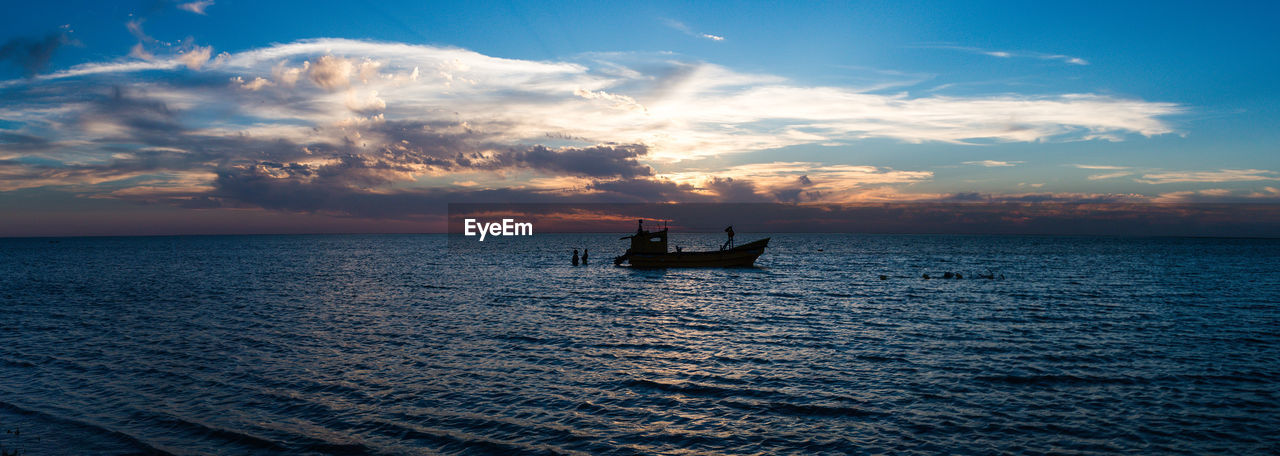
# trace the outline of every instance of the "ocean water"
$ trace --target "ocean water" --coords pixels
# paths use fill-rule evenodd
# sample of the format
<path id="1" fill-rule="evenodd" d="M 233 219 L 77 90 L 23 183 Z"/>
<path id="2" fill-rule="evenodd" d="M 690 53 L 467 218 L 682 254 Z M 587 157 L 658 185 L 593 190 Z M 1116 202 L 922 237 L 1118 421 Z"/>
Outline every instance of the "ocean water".
<path id="1" fill-rule="evenodd" d="M 36 454 L 769 454 L 1208 453 L 1273 454 L 1280 445 L 1280 248 L 1278 240 L 1224 239 L 777 234 L 755 269 L 645 270 L 613 267 L 609 259 L 626 248 L 615 234 L 541 235 L 487 240 L 436 235 L 85 238 L 0 240 L 0 427 L 22 435 L 0 434 L 0 445 Z M 672 233 L 673 242 L 694 250 L 718 245 L 721 235 Z M 590 248 L 590 265 L 569 267 L 572 248 Z M 960 272 L 965 279 L 937 280 L 946 271 Z M 740 242 L 766 236 L 739 232 Z M 1005 280 L 976 279 L 989 271 Z"/>

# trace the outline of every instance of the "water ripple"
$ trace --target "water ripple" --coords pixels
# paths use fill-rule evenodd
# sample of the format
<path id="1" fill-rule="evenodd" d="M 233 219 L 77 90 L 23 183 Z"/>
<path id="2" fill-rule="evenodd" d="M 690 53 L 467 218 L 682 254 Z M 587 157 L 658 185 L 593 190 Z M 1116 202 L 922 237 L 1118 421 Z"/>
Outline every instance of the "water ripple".
<path id="1" fill-rule="evenodd" d="M 539 235 L 534 241 L 479 245 L 437 236 L 286 236 L 65 239 L 53 245 L 41 239 L 0 241 L 0 425 L 21 424 L 30 454 L 568 454 L 1123 453 L 1264 453 L 1280 446 L 1280 303 L 1280 242 L 1268 240 L 811 235 L 780 234 L 756 269 L 641 271 L 600 264 L 571 268 L 564 253 L 583 246 L 604 255 L 617 249 L 615 235 Z M 681 245 L 717 245 L 713 235 L 687 235 Z M 992 270 L 1006 280 L 976 279 Z M 960 272 L 965 279 L 940 279 L 945 272 Z"/>

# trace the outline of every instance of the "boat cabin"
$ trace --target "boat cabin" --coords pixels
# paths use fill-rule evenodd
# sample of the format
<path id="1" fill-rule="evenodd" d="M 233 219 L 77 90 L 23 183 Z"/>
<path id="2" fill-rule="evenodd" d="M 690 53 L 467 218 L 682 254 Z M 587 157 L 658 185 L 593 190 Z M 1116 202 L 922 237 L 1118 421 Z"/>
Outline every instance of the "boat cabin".
<path id="1" fill-rule="evenodd" d="M 631 246 L 628 250 L 628 253 L 660 254 L 668 252 L 668 229 L 661 229 L 663 230 L 650 232 L 642 229 L 638 229 L 636 234 L 620 238 L 620 239 L 631 239 Z"/>

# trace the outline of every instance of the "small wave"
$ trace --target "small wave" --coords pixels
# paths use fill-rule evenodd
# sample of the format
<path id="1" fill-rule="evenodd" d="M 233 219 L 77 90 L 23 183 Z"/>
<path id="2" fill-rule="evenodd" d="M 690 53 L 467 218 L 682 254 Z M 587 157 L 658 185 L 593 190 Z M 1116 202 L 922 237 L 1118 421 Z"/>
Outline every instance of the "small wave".
<path id="1" fill-rule="evenodd" d="M 483 437 L 462 432 L 450 430 L 425 427 L 406 423 L 378 421 L 378 433 L 398 439 L 410 441 L 437 449 L 444 453 L 493 454 L 564 454 L 569 453 L 562 449 L 540 445 L 534 445 Z"/>
<path id="2" fill-rule="evenodd" d="M 342 444 L 323 442 L 321 443 L 313 443 L 300 446 L 297 450 L 304 453 L 315 453 L 341 455 L 362 455 L 377 454 L 377 452 L 367 446 L 359 444 Z"/>
<path id="3" fill-rule="evenodd" d="M 756 403 L 731 400 L 722 400 L 717 403 L 743 410 L 754 412 L 763 412 L 787 416 L 838 417 L 863 417 L 882 416 L 887 414 L 879 411 L 865 409 L 846 405 L 806 404 L 799 404 L 788 402 L 766 402 Z"/>
<path id="4" fill-rule="evenodd" d="M 694 396 L 701 396 L 718 398 L 739 396 L 752 397 L 763 397 L 776 396 L 774 392 L 759 389 L 726 387 L 694 382 L 670 383 L 641 379 L 633 379 L 622 383 L 627 387 L 657 390 Z"/>
<path id="5" fill-rule="evenodd" d="M 211 438 L 227 444 L 241 445 L 258 450 L 284 451 L 289 449 L 285 445 L 265 438 L 259 437 L 242 432 L 218 428 L 174 416 L 154 413 L 141 413 L 142 417 L 146 418 L 158 425 L 172 429 L 176 428 L 204 438 Z M 139 413 L 134 415 L 139 418 Z"/>
<path id="6" fill-rule="evenodd" d="M 742 364 L 749 363 L 753 364 L 770 365 L 775 364 L 775 360 L 760 357 L 750 356 L 740 356 L 740 357 L 721 355 L 714 355 L 711 359 L 715 361 L 727 364 Z"/>
<path id="7" fill-rule="evenodd" d="M 1122 384 L 1126 385 L 1143 384 L 1149 383 L 1147 379 L 1112 377 L 1099 377 L 1093 376 L 1085 377 L 1070 375 L 1003 375 L 999 376 L 980 376 L 975 379 L 992 383 L 1000 383 L 1020 385 L 1051 385 L 1056 384 L 1079 385 Z"/>
<path id="8" fill-rule="evenodd" d="M 37 367 L 37 365 L 33 363 L 21 360 L 17 360 L 5 358 L 6 359 L 0 359 L 0 363 L 7 367 L 11 367 L 30 368 Z"/>
<path id="9" fill-rule="evenodd" d="M 886 356 L 867 354 L 861 354 L 854 357 L 861 360 L 877 362 L 906 362 L 908 359 L 900 357 L 894 356 Z"/>
<path id="10" fill-rule="evenodd" d="M 650 350 L 669 351 L 684 351 L 688 348 L 667 344 L 653 343 L 618 343 L 602 342 L 588 345 L 588 346 L 597 348 L 614 349 Z"/>
<path id="11" fill-rule="evenodd" d="M 136 450 L 138 454 L 149 455 L 167 455 L 170 454 L 154 447 L 133 436 L 85 421 L 74 420 L 32 409 L 25 408 L 8 402 L 0 401 L 0 409 L 18 415 L 41 421 L 45 421 L 61 427 L 67 427 L 81 429 L 87 432 L 103 435 L 119 440 Z"/>

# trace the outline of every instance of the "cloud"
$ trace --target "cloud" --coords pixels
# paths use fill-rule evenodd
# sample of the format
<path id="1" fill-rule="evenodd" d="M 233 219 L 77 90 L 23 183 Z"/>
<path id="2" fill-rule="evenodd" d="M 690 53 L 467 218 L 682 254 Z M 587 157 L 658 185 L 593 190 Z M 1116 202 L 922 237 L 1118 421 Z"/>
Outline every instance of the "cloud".
<path id="1" fill-rule="evenodd" d="M 775 75 L 746 73 L 707 63 L 647 54 L 594 55 L 571 61 L 534 61 L 498 58 L 456 48 L 322 38 L 212 56 L 212 48 L 191 45 L 183 54 L 153 55 L 150 61 L 121 60 L 83 64 L 50 74 L 0 82 L 0 118 L 14 126 L 0 142 L 5 188 L 68 187 L 85 196 L 191 204 L 388 216 L 416 204 L 441 203 L 450 198 L 512 197 L 532 201 L 729 201 L 844 202 L 942 198 L 908 189 L 933 179 L 933 172 L 862 165 L 783 161 L 703 169 L 689 166 L 694 158 L 740 154 L 803 144 L 852 145 L 869 138 L 965 144 L 1080 140 L 1099 133 L 1155 135 L 1174 131 L 1162 118 L 1183 111 L 1179 105 L 1091 94 L 914 97 L 842 87 L 803 85 Z M 454 182 L 469 182 L 464 193 Z"/>
<path id="2" fill-rule="evenodd" d="M 145 18 L 137 18 L 127 21 L 125 25 L 128 31 L 141 43 L 154 43 L 159 41 L 145 33 L 141 25 L 145 22 Z"/>
<path id="3" fill-rule="evenodd" d="M 506 152 L 495 157 L 495 162 L 508 165 L 525 166 L 554 173 L 584 176 L 615 176 L 623 178 L 631 178 L 653 175 L 651 167 L 639 163 L 636 159 L 648 152 L 645 146 L 637 144 L 623 146 L 601 145 L 584 148 L 567 147 L 554 150 L 545 146 L 537 145 L 524 150 Z"/>
<path id="4" fill-rule="evenodd" d="M 246 81 L 243 77 L 237 76 L 231 78 L 231 82 L 246 90 L 254 91 L 261 90 L 262 88 L 276 85 L 271 81 L 262 77 L 254 77 L 252 81 Z"/>
<path id="5" fill-rule="evenodd" d="M 143 43 L 139 42 L 134 45 L 130 50 L 128 56 L 147 61 L 154 61 L 157 57 L 144 47 Z"/>
<path id="6" fill-rule="evenodd" d="M 682 22 L 670 19 L 667 19 L 663 22 L 669 27 L 690 36 L 707 39 L 718 42 L 726 40 L 721 36 L 705 33 L 696 32 L 688 26 Z"/>
<path id="7" fill-rule="evenodd" d="M 574 90 L 574 94 L 578 96 L 586 99 L 603 100 L 611 103 L 611 106 L 618 109 L 636 109 L 642 111 L 646 109 L 629 96 L 613 94 L 603 91 L 591 91 L 579 88 Z"/>
<path id="8" fill-rule="evenodd" d="M 1150 173 L 1144 174 L 1135 181 L 1148 184 L 1189 183 L 1218 183 L 1275 180 L 1280 179 L 1280 175 L 1273 171 L 1254 169 L 1221 169 L 1214 171 L 1185 171 Z"/>
<path id="9" fill-rule="evenodd" d="M 313 82 L 324 89 L 331 91 L 347 87 L 352 73 L 355 67 L 352 61 L 344 58 L 326 55 L 318 58 L 310 67 L 308 75 Z"/>
<path id="10" fill-rule="evenodd" d="M 1024 162 L 1020 161 L 1015 161 L 1011 162 L 1007 161 L 985 160 L 980 161 L 970 161 L 962 162 L 962 164 L 969 165 L 974 165 L 986 167 L 1011 167 Z"/>
<path id="11" fill-rule="evenodd" d="M 208 62 L 211 56 L 212 50 L 212 46 L 194 46 L 189 50 L 181 54 L 177 59 L 190 69 L 195 70 L 199 70 L 204 64 Z"/>
<path id="12" fill-rule="evenodd" d="M 676 160 L 813 143 L 851 142 L 869 138 L 888 138 L 911 142 L 945 142 L 968 144 L 978 141 L 1015 142 L 1083 139 L 1099 133 L 1157 135 L 1174 131 L 1161 117 L 1183 112 L 1178 105 L 1088 94 L 964 97 L 910 97 L 904 94 L 878 94 L 837 87 L 796 85 L 776 76 L 739 73 L 707 63 L 661 60 L 594 66 L 564 62 L 536 62 L 494 58 L 459 49 L 341 40 L 312 40 L 229 54 L 218 67 L 249 82 L 262 77 L 284 88 L 293 86 L 303 75 L 327 92 L 337 92 L 357 84 L 376 91 L 388 103 L 415 117 L 495 119 L 512 124 L 510 136 L 528 140 L 554 134 L 583 138 L 591 142 L 646 143 L 654 160 Z M 151 65 L 101 64 L 79 66 L 45 79 L 163 69 L 185 62 L 159 59 Z M 291 95 L 346 110 L 345 97 L 334 100 L 299 87 Z M 274 112 L 249 112 L 257 116 L 280 116 L 279 107 L 262 107 Z M 617 66 L 643 68 L 645 72 L 617 72 Z M 313 116 L 307 121 L 322 123 L 341 119 Z"/>
<path id="13" fill-rule="evenodd" d="M 6 61 L 20 67 L 27 77 L 32 77 L 46 69 L 56 50 L 65 44 L 71 42 L 65 32 L 60 31 L 48 34 L 41 38 L 34 38 L 20 37 L 11 39 L 0 46 L 0 61 Z"/>
<path id="14" fill-rule="evenodd" d="M 214 4 L 214 0 L 201 0 L 187 3 L 180 3 L 177 7 L 183 10 L 202 15 L 206 15 L 206 8 Z"/>
<path id="15" fill-rule="evenodd" d="M 1280 202 L 1280 189 L 1268 186 L 1258 190 L 1207 189 L 1169 192 L 1163 193 L 1153 198 L 1152 201 L 1158 203 L 1213 203 L 1217 204 L 1226 203 L 1275 203 Z"/>
<path id="16" fill-rule="evenodd" d="M 739 188 L 748 183 L 753 187 L 752 193 L 763 195 L 772 195 L 772 200 L 788 202 L 811 202 L 816 201 L 839 202 L 863 201 L 868 195 L 868 189 L 875 185 L 878 190 L 874 195 L 880 196 L 887 186 L 918 183 L 928 181 L 934 176 L 930 171 L 904 171 L 870 166 L 834 165 L 811 162 L 772 162 L 738 165 L 722 169 L 698 169 L 656 174 L 659 178 L 690 185 L 693 191 L 714 195 L 730 187 L 726 182 L 735 182 Z M 744 197 L 750 194 L 738 189 L 733 194 Z"/>
<path id="17" fill-rule="evenodd" d="M 299 68 L 287 67 L 285 61 L 281 61 L 273 67 L 271 73 L 274 79 L 279 83 L 286 86 L 294 86 L 298 81 L 310 68 L 310 62 L 305 60 Z"/>
<path id="18" fill-rule="evenodd" d="M 209 62 L 212 55 L 212 46 L 197 46 L 190 37 L 177 43 L 161 41 L 147 34 L 143 29 L 143 24 L 148 18 L 139 17 L 126 22 L 126 28 L 138 41 L 130 49 L 128 56 L 156 64 L 149 69 L 165 69 L 178 66 L 184 66 L 192 70 L 199 70 Z M 67 71 L 50 75 L 50 78 L 59 78 L 130 71 L 136 69 L 148 69 L 143 67 L 133 66 L 118 62 L 105 64 L 97 63 L 81 64 Z"/>
<path id="19" fill-rule="evenodd" d="M 385 110 L 386 106 L 385 100 L 379 97 L 377 91 L 370 91 L 367 95 L 361 98 L 353 91 L 348 94 L 346 103 L 348 108 L 355 112 L 365 114 L 370 114 Z"/>
<path id="20" fill-rule="evenodd" d="M 1101 165 L 1073 164 L 1070 165 L 1071 166 L 1082 169 L 1109 170 L 1121 170 L 1128 169 L 1131 167 L 1123 166 Z"/>
<path id="21" fill-rule="evenodd" d="M 953 50 L 1007 59 L 1012 58 L 1027 58 L 1060 62 L 1072 65 L 1077 65 L 1082 66 L 1089 65 L 1089 62 L 1084 59 L 1067 55 L 1035 52 L 1012 51 L 990 50 L 976 47 L 948 45 L 927 45 L 920 48 Z"/>
<path id="22" fill-rule="evenodd" d="M 1128 176 L 1134 174 L 1126 171 L 1121 171 L 1119 172 L 1097 174 L 1091 175 L 1086 178 L 1089 180 L 1099 180 L 1116 178 Z"/>

